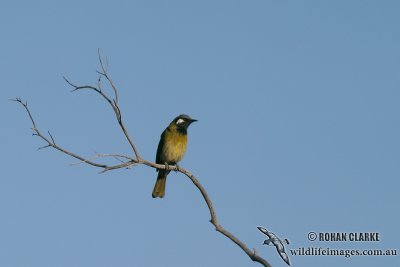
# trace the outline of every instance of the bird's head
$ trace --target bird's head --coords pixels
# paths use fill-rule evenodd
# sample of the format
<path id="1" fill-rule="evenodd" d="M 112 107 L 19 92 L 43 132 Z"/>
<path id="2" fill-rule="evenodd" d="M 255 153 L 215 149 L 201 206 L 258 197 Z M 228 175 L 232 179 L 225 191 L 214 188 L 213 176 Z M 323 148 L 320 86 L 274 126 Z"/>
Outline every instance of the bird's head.
<path id="1" fill-rule="evenodd" d="M 194 119 L 193 119 L 189 116 L 185 114 L 182 114 L 178 116 L 170 123 L 171 127 L 172 125 L 176 127 L 178 130 L 183 132 L 186 133 L 187 129 L 191 123 L 192 123 L 198 120 Z"/>
<path id="2" fill-rule="evenodd" d="M 266 245 L 270 245 L 271 241 L 271 239 L 266 239 L 268 240 L 264 240 L 263 244 Z"/>

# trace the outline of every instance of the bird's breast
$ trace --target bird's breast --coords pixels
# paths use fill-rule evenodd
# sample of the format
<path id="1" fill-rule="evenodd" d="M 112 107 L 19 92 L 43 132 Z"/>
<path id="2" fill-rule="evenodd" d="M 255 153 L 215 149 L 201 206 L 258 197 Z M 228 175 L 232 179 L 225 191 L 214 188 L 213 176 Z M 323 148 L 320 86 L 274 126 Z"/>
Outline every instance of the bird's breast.
<path id="1" fill-rule="evenodd" d="M 168 132 L 165 137 L 165 142 L 163 152 L 164 160 L 169 163 L 176 163 L 182 160 L 183 157 L 186 151 L 187 143 L 187 135 L 179 133 L 180 132 L 174 131 L 172 132 Z"/>

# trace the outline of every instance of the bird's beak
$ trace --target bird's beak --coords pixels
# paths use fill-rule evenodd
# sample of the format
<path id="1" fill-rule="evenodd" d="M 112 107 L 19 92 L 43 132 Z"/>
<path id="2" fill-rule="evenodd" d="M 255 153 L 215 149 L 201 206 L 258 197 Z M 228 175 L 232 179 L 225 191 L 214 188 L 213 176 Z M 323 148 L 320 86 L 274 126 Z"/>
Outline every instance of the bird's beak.
<path id="1" fill-rule="evenodd" d="M 199 120 L 193 119 L 191 119 L 191 123 L 194 122 L 198 121 Z"/>

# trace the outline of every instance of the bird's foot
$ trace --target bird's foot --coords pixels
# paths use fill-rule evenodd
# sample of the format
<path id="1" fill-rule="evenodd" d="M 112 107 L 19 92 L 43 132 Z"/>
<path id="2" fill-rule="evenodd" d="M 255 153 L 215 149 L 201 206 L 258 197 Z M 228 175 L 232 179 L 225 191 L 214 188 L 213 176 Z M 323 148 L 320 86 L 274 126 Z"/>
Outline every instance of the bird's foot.
<path id="1" fill-rule="evenodd" d="M 169 166 L 167 162 L 163 163 L 165 164 L 165 170 L 168 171 L 169 170 Z"/>

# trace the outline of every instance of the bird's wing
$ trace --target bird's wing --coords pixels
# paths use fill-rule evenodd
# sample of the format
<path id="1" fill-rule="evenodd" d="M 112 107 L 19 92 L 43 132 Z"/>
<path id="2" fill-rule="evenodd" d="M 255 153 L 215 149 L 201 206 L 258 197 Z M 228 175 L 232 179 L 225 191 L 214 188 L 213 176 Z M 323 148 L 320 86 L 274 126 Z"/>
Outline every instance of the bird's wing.
<path id="1" fill-rule="evenodd" d="M 267 231 L 268 230 L 262 227 L 259 226 L 257 227 L 259 231 L 260 231 L 264 234 L 268 236 L 269 236 L 269 232 Z"/>
<path id="2" fill-rule="evenodd" d="M 290 262 L 289 258 L 281 241 L 279 239 L 279 242 L 274 243 L 275 246 L 278 253 L 283 260 L 290 266 Z"/>
<path id="3" fill-rule="evenodd" d="M 290 266 L 290 261 L 288 255 L 287 256 L 286 252 L 280 252 L 279 254 L 284 261 Z"/>
<path id="4" fill-rule="evenodd" d="M 156 154 L 156 163 L 159 164 L 163 164 L 166 162 L 162 162 L 161 155 L 162 155 L 162 151 L 164 144 L 164 140 L 165 130 L 161 135 Z"/>

